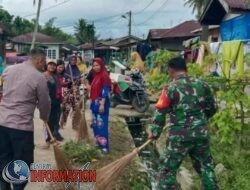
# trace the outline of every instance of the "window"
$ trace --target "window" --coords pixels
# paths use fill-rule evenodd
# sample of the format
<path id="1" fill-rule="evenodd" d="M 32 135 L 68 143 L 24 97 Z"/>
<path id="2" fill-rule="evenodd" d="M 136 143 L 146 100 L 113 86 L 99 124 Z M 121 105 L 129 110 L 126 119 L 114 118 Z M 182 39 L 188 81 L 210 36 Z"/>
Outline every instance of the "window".
<path id="1" fill-rule="evenodd" d="M 56 59 L 56 50 L 52 49 L 48 49 L 47 52 L 47 57 L 51 59 Z"/>

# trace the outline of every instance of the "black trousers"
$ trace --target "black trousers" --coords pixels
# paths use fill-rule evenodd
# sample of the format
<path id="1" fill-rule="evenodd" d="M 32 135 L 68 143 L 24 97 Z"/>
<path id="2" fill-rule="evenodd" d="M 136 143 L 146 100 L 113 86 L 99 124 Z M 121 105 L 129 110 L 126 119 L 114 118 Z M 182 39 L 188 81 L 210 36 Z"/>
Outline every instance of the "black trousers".
<path id="1" fill-rule="evenodd" d="M 0 190 L 11 190 L 10 184 L 4 180 L 2 176 L 2 172 L 5 166 L 10 162 L 16 160 L 21 160 L 27 163 L 28 167 L 30 164 L 34 162 L 34 133 L 32 132 L 13 129 L 0 126 Z M 13 185 L 13 190 L 24 190 L 24 188 L 26 184 L 22 184 L 18 185 Z"/>
<path id="2" fill-rule="evenodd" d="M 59 132 L 59 128 L 60 128 L 59 124 L 61 112 L 61 109 L 60 104 L 55 104 L 51 105 L 51 110 L 48 122 L 48 125 L 52 133 L 55 138 L 59 136 L 60 135 Z M 48 134 L 48 138 L 47 136 L 46 142 L 49 142 L 51 139 L 49 135 Z"/>

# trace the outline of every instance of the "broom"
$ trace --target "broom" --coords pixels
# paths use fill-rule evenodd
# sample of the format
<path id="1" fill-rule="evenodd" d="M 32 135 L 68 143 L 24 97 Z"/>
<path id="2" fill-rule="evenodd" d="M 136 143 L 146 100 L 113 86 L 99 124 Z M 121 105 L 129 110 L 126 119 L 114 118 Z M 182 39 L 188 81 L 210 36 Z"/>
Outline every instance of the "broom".
<path id="1" fill-rule="evenodd" d="M 72 123 L 72 127 L 73 129 L 77 129 L 80 123 L 81 115 L 81 110 L 79 108 L 76 96 L 75 88 L 76 86 L 74 82 L 72 70 L 70 63 L 69 62 L 69 67 L 71 80 L 73 88 L 73 94 L 75 105 L 75 110 L 73 110 Z"/>
<path id="2" fill-rule="evenodd" d="M 107 189 L 110 184 L 117 179 L 122 172 L 130 163 L 137 155 L 139 151 L 140 151 L 151 142 L 153 141 L 150 139 L 141 146 L 139 148 L 135 148 L 132 152 L 121 158 L 117 160 L 98 170 L 97 171 L 97 181 L 95 186 L 95 190 L 103 190 Z"/>
<path id="3" fill-rule="evenodd" d="M 61 150 L 56 142 L 55 138 L 54 138 L 50 129 L 47 123 L 44 123 L 44 125 L 46 128 L 51 139 L 51 141 L 53 144 L 54 154 L 56 162 L 58 169 L 59 170 L 63 170 L 67 171 L 69 170 L 73 170 L 67 159 L 66 159 L 64 154 Z M 71 185 L 68 189 L 71 190 L 75 190 L 75 187 Z"/>
<path id="4" fill-rule="evenodd" d="M 89 141 L 88 129 L 85 115 L 85 98 L 83 95 L 83 100 L 79 103 L 79 107 L 81 111 L 82 110 L 80 121 L 79 127 L 78 130 L 78 142 L 88 143 Z"/>

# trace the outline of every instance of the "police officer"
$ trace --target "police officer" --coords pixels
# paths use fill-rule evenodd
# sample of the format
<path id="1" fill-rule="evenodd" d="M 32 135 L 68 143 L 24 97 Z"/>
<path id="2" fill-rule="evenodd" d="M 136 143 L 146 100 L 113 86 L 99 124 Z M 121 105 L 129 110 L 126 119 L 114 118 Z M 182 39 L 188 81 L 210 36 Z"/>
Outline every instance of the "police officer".
<path id="1" fill-rule="evenodd" d="M 150 139 L 158 139 L 165 124 L 166 116 L 167 112 L 170 116 L 170 126 L 168 129 L 167 142 L 167 146 L 161 158 L 161 163 L 159 168 L 160 172 L 159 187 L 160 190 L 175 190 L 179 188 L 176 182 L 176 173 L 184 158 L 188 155 L 191 157 L 193 166 L 201 178 L 204 190 L 215 190 L 219 189 L 217 185 L 214 170 L 214 163 L 209 148 L 208 119 L 214 115 L 216 111 L 216 105 L 212 91 L 206 83 L 198 79 L 188 76 L 186 64 L 184 58 L 178 57 L 170 60 L 168 64 L 169 68 L 169 74 L 173 81 L 168 86 L 164 95 L 163 100 L 159 101 L 163 104 L 158 106 L 155 112 L 153 124 L 150 125 L 151 133 L 149 136 Z"/>

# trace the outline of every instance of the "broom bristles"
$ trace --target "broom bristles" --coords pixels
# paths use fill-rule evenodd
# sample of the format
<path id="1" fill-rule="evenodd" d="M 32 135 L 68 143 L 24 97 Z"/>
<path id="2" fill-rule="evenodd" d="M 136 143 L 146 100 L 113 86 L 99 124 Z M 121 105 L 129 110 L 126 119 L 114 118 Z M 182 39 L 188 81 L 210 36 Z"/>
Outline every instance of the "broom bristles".
<path id="1" fill-rule="evenodd" d="M 69 170 L 73 170 L 72 166 L 70 165 L 68 160 L 66 159 L 65 155 L 62 151 L 58 146 L 58 145 L 55 144 L 53 145 L 55 158 L 57 164 L 58 170 L 63 170 L 67 171 Z M 71 190 L 75 190 L 77 189 L 75 185 L 76 184 L 71 183 L 69 187 L 66 189 Z M 62 189 L 65 189 L 65 185 L 64 182 L 60 182 L 60 185 Z"/>
<path id="2" fill-rule="evenodd" d="M 78 134 L 78 142 L 89 143 L 89 139 L 88 130 L 87 124 L 85 116 L 85 111 L 84 113 L 83 111 L 82 116 L 79 127 Z"/>
<path id="3" fill-rule="evenodd" d="M 81 110 L 78 105 L 77 105 L 75 109 L 75 111 L 73 111 L 72 122 L 72 129 L 78 129 L 80 124 L 81 116 Z"/>
<path id="4" fill-rule="evenodd" d="M 85 109 L 84 104 L 85 100 L 84 97 L 82 101 L 80 101 L 79 106 L 79 110 L 83 110 L 81 114 L 81 116 L 78 131 L 78 142 L 89 143 L 88 127 L 87 125 L 85 113 Z"/>
<path id="5" fill-rule="evenodd" d="M 55 159 L 57 166 L 58 170 L 66 170 L 64 171 L 72 170 L 72 168 L 65 156 L 65 155 L 59 147 L 57 143 L 56 142 L 55 138 L 53 136 L 49 127 L 47 123 L 44 123 L 46 128 L 47 128 L 48 132 L 48 134 L 52 140 L 53 144 L 53 147 Z M 76 190 L 76 188 L 72 185 L 67 189 L 72 190 Z M 62 183 L 61 183 L 58 185 L 62 186 Z"/>
<path id="6" fill-rule="evenodd" d="M 137 151 L 134 151 L 119 159 L 98 170 L 97 171 L 97 181 L 95 186 L 95 190 L 104 190 L 108 188 L 111 183 L 117 179 L 124 170 L 137 155 L 138 154 Z"/>
<path id="7" fill-rule="evenodd" d="M 110 184 L 118 178 L 123 171 L 138 154 L 140 150 L 141 150 L 151 142 L 153 141 L 151 140 L 149 140 L 139 147 L 135 149 L 130 153 L 115 161 L 98 170 L 97 171 L 97 181 L 95 186 L 95 190 L 104 190 L 108 188 Z"/>
<path id="8" fill-rule="evenodd" d="M 55 158 L 57 165 L 58 169 L 61 170 L 72 170 L 72 168 L 65 156 L 61 149 L 57 146 L 59 145 L 53 145 Z"/>

